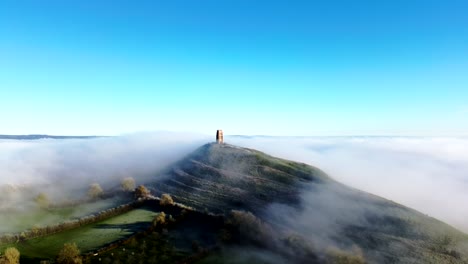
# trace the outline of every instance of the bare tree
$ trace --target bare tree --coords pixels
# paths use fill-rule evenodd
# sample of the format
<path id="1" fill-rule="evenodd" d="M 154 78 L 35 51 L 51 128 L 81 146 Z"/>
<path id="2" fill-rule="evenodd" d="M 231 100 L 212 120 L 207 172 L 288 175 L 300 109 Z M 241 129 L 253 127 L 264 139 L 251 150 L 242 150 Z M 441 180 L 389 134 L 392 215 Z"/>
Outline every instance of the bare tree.
<path id="1" fill-rule="evenodd" d="M 63 247 L 59 253 L 57 257 L 57 263 L 62 264 L 80 264 L 82 263 L 82 259 L 80 255 L 80 251 L 75 243 L 65 243 Z"/>

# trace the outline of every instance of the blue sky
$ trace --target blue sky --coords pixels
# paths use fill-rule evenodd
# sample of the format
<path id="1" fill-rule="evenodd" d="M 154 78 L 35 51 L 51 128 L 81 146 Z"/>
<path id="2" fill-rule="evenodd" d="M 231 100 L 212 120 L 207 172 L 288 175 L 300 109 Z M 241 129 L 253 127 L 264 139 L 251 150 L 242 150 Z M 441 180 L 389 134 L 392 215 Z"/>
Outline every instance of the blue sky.
<path id="1" fill-rule="evenodd" d="M 222 128 L 229 134 L 312 135 L 468 135 L 468 5 L 467 1 L 399 1 L 249 1 L 245 0 L 97 1 L 37 1 L 5 0 L 0 3 L 0 134 L 22 134 L 39 133 L 73 135 L 114 135 L 138 131 L 167 130 L 213 133 L 215 129 Z"/>

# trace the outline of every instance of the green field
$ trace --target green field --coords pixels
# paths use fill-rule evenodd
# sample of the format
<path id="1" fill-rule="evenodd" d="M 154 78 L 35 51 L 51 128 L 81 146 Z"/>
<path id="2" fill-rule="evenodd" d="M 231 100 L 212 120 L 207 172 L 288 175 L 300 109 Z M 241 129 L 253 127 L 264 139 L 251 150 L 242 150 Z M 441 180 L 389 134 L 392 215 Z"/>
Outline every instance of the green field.
<path id="1" fill-rule="evenodd" d="M 0 246 L 1 252 L 8 246 L 13 246 L 17 248 L 24 257 L 45 259 L 54 258 L 60 250 L 64 243 L 75 242 L 83 253 L 98 249 L 107 244 L 126 237 L 136 232 L 144 230 L 149 226 L 156 213 L 146 208 L 139 208 L 107 220 L 75 229 L 44 237 L 29 240 L 11 245 L 4 245 Z"/>
<path id="2" fill-rule="evenodd" d="M 11 233 L 18 233 L 30 229 L 35 226 L 41 226 L 54 225 L 71 219 L 78 218 L 111 208 L 126 202 L 126 200 L 114 198 L 115 199 L 110 199 L 95 201 L 91 203 L 85 203 L 71 207 L 56 209 L 45 210 L 37 208 L 25 210 L 21 210 L 10 212 L 0 212 L 0 222 L 2 225 L 0 228 L 0 234 Z"/>

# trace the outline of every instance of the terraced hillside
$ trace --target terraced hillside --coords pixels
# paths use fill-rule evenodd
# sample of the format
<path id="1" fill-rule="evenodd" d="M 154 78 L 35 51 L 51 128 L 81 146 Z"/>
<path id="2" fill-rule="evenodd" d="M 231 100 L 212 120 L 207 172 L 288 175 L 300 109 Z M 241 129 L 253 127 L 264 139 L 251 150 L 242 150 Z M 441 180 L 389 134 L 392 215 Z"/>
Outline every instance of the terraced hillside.
<path id="1" fill-rule="evenodd" d="M 444 223 L 411 209 L 387 200 L 346 186 L 335 181 L 319 169 L 303 164 L 272 157 L 256 150 L 241 148 L 226 144 L 207 144 L 177 163 L 166 172 L 166 178 L 155 183 L 154 188 L 158 193 L 170 193 L 177 201 L 205 211 L 227 214 L 231 210 L 249 211 L 271 226 L 279 237 L 290 232 L 309 242 L 318 262 L 329 249 L 337 248 L 347 251 L 352 250 L 362 252 L 363 258 L 370 263 L 468 263 L 468 236 Z"/>
<path id="2" fill-rule="evenodd" d="M 268 156 L 256 150 L 241 148 L 225 144 L 206 144 L 187 157 L 173 166 L 166 174 L 165 180 L 157 183 L 155 188 L 157 192 L 165 192 L 170 193 L 179 201 L 202 210 L 206 209 L 215 213 L 226 213 L 233 209 L 239 209 L 253 211 L 264 209 L 270 204 L 275 202 L 293 204 L 299 203 L 301 189 L 305 187 L 305 183 L 323 183 L 331 181 L 323 172 L 316 168 L 302 164 L 276 158 Z"/>

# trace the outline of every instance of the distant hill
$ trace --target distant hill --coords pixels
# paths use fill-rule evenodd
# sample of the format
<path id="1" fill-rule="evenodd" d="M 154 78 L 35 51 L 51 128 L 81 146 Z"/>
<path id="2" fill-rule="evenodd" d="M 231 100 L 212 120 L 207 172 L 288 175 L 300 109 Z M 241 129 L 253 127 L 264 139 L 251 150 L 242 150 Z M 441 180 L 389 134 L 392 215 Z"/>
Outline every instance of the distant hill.
<path id="1" fill-rule="evenodd" d="M 153 187 L 158 194 L 169 193 L 178 201 L 204 211 L 228 215 L 231 210 L 240 210 L 250 212 L 256 217 L 267 224 L 276 235 L 293 233 L 300 237 L 301 246 L 310 248 L 313 253 L 307 263 L 321 263 L 321 255 L 333 248 L 360 252 L 367 263 L 468 263 L 468 236 L 452 227 L 444 223 L 404 206 L 368 193 L 360 191 L 337 182 L 317 168 L 304 164 L 273 157 L 258 151 L 225 144 L 213 144 L 203 146 L 167 170 L 163 179 L 156 182 Z M 345 261 L 338 256 L 335 263 L 364 263 L 360 262 Z M 276 253 L 288 246 L 281 246 L 281 250 L 270 248 L 271 253 Z M 289 259 L 288 262 L 303 263 L 304 258 L 296 261 Z M 257 232 L 251 232 L 256 236 L 263 237 Z M 294 239 L 287 243 L 298 243 Z M 262 250 L 269 247 L 263 245 Z M 263 263 L 275 263 L 267 261 Z"/>
<path id="2" fill-rule="evenodd" d="M 37 134 L 34 134 L 30 135 L 0 135 L 0 139 L 20 140 L 29 140 L 48 139 L 88 139 L 100 137 L 101 136 L 59 136 L 49 135 Z"/>

